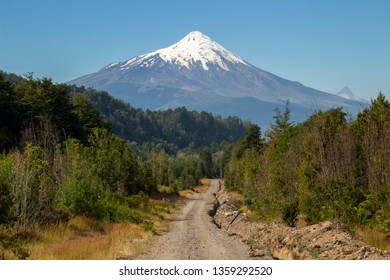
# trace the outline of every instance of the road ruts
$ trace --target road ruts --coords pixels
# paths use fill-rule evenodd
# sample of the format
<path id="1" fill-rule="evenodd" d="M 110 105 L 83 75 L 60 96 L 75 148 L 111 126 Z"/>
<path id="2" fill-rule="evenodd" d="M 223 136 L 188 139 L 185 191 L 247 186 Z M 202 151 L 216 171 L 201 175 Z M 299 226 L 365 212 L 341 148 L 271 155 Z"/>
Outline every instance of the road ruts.
<path id="1" fill-rule="evenodd" d="M 139 259 L 147 259 L 151 260 L 160 259 L 177 260 L 196 259 L 200 260 L 239 259 L 248 259 L 248 247 L 241 242 L 227 235 L 216 227 L 209 212 L 213 209 L 215 201 L 214 193 L 218 191 L 219 187 L 219 180 L 211 180 L 210 186 L 206 192 L 194 194 L 176 216 L 173 218 L 170 231 L 161 236 L 156 236 L 150 248 L 148 253 L 139 256 Z"/>

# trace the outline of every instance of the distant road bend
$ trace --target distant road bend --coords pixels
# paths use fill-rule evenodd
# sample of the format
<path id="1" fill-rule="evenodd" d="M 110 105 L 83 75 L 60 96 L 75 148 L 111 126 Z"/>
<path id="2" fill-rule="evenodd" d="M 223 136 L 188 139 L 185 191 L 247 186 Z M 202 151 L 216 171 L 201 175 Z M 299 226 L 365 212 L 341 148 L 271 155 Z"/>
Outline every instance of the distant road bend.
<path id="1" fill-rule="evenodd" d="M 215 200 L 214 193 L 218 191 L 220 182 L 216 179 L 211 181 L 210 187 L 206 192 L 194 194 L 187 203 L 173 219 L 170 231 L 164 235 L 155 237 L 149 252 L 140 256 L 139 259 L 147 259 L 151 260 L 156 259 L 177 259 L 181 260 L 192 259 L 196 259 L 203 260 L 212 259 L 216 260 L 221 259 L 248 259 L 248 247 L 243 243 L 227 235 L 216 227 L 209 213 L 214 207 Z"/>

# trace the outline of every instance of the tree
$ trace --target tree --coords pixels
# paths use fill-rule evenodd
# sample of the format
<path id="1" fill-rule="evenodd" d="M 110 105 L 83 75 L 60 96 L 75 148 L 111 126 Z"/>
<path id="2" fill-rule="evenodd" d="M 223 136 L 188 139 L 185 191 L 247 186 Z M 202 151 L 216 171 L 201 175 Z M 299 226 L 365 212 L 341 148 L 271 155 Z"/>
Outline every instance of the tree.
<path id="1" fill-rule="evenodd" d="M 202 177 L 212 178 L 213 176 L 213 172 L 214 166 L 211 153 L 210 152 L 207 148 L 205 148 L 201 150 L 199 156 L 199 166 L 200 172 Z"/>
<path id="2" fill-rule="evenodd" d="M 290 184 L 289 179 L 286 173 L 287 170 L 285 164 L 286 165 L 285 159 L 293 136 L 293 126 L 290 121 L 290 117 L 291 113 L 289 101 L 286 101 L 284 112 L 282 115 L 281 111 L 277 108 L 275 110 L 274 123 L 270 125 L 270 129 L 267 134 L 270 139 L 269 143 L 269 150 L 270 164 L 272 183 L 276 188 L 276 191 L 286 194 L 286 192 L 289 192 L 289 195 L 293 195 L 289 190 L 289 186 Z M 291 200 L 296 198 L 292 198 Z"/>
<path id="3" fill-rule="evenodd" d="M 105 129 L 94 128 L 89 138 L 92 168 L 105 187 L 109 187 L 114 194 L 123 195 L 133 194 L 138 192 L 138 165 L 134 160 L 130 150 L 124 140 Z"/>
<path id="4" fill-rule="evenodd" d="M 19 131 L 20 123 L 20 119 L 19 108 L 15 94 L 12 84 L 4 79 L 3 74 L 0 73 L 0 152 L 7 150 L 13 147 L 17 143 L 20 136 L 20 129 Z"/>
<path id="5" fill-rule="evenodd" d="M 245 134 L 243 138 L 240 142 L 237 150 L 236 155 L 239 159 L 243 154 L 246 150 L 251 149 L 258 153 L 260 152 L 264 144 L 263 145 L 263 140 L 261 135 L 261 131 L 259 126 L 255 124 L 249 124 L 247 128 L 246 129 Z"/>
<path id="6" fill-rule="evenodd" d="M 41 148 L 33 145 L 27 145 L 23 152 L 15 151 L 12 155 L 12 161 L 13 161 L 11 181 L 13 202 L 12 210 L 16 218 L 16 228 L 21 231 L 25 231 L 30 227 L 36 224 L 41 224 L 46 223 L 53 218 L 55 210 L 55 205 L 56 191 L 51 180 L 49 171 L 50 171 L 49 163 L 43 159 L 43 153 Z"/>
<path id="7" fill-rule="evenodd" d="M 376 99 L 372 100 L 370 108 L 365 108 L 362 113 L 359 113 L 358 118 L 359 131 L 361 132 L 362 138 L 362 145 L 366 164 L 367 184 L 370 192 L 376 192 L 389 184 L 390 144 L 390 103 L 381 92 Z"/>
<path id="8" fill-rule="evenodd" d="M 76 93 L 72 95 L 72 112 L 77 118 L 78 122 L 75 123 L 75 130 L 80 132 L 78 136 L 77 134 L 77 138 L 82 140 L 86 144 L 88 136 L 94 128 L 108 128 L 108 121 L 105 121 L 101 115 L 88 99 L 86 96 Z"/>
<path id="9" fill-rule="evenodd" d="M 285 104 L 285 108 L 283 114 L 281 112 L 279 108 L 275 108 L 275 114 L 273 117 L 274 121 L 275 122 L 271 124 L 270 128 L 270 137 L 273 138 L 277 138 L 280 134 L 285 133 L 290 131 L 293 126 L 293 124 L 290 120 L 291 116 L 290 101 L 288 99 Z"/>

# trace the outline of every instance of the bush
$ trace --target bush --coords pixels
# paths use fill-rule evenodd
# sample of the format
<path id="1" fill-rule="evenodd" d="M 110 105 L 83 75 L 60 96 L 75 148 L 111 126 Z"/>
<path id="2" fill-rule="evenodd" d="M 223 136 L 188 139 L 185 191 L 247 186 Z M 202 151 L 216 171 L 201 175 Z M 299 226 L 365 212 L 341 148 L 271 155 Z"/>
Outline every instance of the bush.
<path id="1" fill-rule="evenodd" d="M 297 217 L 299 213 L 298 203 L 294 202 L 292 203 L 290 203 L 283 206 L 281 210 L 282 212 L 283 217 L 283 221 L 285 222 L 291 227 L 295 226 L 295 223 L 297 219 Z"/>
<path id="2" fill-rule="evenodd" d="M 72 216 L 77 215 L 84 215 L 88 217 L 106 220 L 110 220 L 110 209 L 112 206 L 107 198 L 107 195 L 99 181 L 96 177 L 87 174 L 85 177 L 81 178 L 77 176 L 69 179 L 64 185 L 60 200 L 60 205 L 64 208 L 66 212 Z"/>
<path id="3" fill-rule="evenodd" d="M 10 234 L 6 229 L 0 227 L 0 260 L 2 259 L 6 259 L 10 254 L 17 258 L 18 259 L 24 260 L 28 258 L 29 257 L 29 253 L 22 247 L 22 243 L 19 238 L 15 235 Z"/>
<path id="4" fill-rule="evenodd" d="M 124 198 L 127 203 L 128 207 L 133 208 L 138 208 L 142 206 L 145 208 L 148 205 L 149 199 L 148 195 L 143 192 L 140 192 L 136 195 L 132 195 Z"/>

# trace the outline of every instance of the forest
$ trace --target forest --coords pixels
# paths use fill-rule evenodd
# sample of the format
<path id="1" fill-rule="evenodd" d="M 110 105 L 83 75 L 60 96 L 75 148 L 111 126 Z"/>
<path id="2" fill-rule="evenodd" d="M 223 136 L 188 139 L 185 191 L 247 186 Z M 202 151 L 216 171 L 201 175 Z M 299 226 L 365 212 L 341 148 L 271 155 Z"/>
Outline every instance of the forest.
<path id="1" fill-rule="evenodd" d="M 246 204 L 263 220 L 270 220 L 279 217 L 291 226 L 295 225 L 298 217 L 304 217 L 309 225 L 328 220 L 338 221 L 352 229 L 357 226 L 367 227 L 382 232 L 386 239 L 390 232 L 390 137 L 390 101 L 380 92 L 377 97 L 353 119 L 340 108 L 335 108 L 325 111 L 316 111 L 303 123 L 295 124 L 290 121 L 290 107 L 287 101 L 284 112 L 276 110 L 273 122 L 268 130 L 263 134 L 257 125 L 249 125 L 243 139 L 226 152 L 230 159 L 226 167 L 224 177 L 228 189 L 238 191 L 244 195 Z"/>
<path id="2" fill-rule="evenodd" d="M 211 148 L 215 151 L 220 150 L 224 145 L 237 141 L 242 137 L 249 122 L 244 122 L 237 117 L 228 117 L 214 116 L 208 112 L 189 111 L 184 107 L 162 111 L 154 111 L 137 109 L 119 99 L 114 98 L 106 92 L 89 88 L 70 86 L 70 90 L 73 95 L 80 95 L 85 96 L 104 118 L 110 121 L 112 130 L 116 134 L 127 141 L 149 149 L 153 146 L 163 149 L 172 156 L 182 149 L 189 148 L 196 150 L 205 147 Z"/>
<path id="3" fill-rule="evenodd" d="M 184 108 L 162 112 L 145 112 L 131 107 L 103 92 L 54 83 L 49 78 L 35 79 L 30 73 L 24 77 L 1 72 L 0 79 L 0 258 L 5 258 L 5 252 L 9 251 L 18 258 L 28 258 L 28 252 L 23 249 L 24 236 L 30 236 L 35 229 L 79 216 L 110 222 L 126 222 L 138 224 L 149 230 L 154 226 L 137 211 L 140 206 L 148 203 L 149 197 L 158 197 L 162 188 L 165 193 L 174 193 L 178 190 L 198 186 L 200 178 L 211 177 L 221 172 L 212 161 L 218 158 L 217 147 L 241 139 L 247 124 L 236 118 L 215 117 L 208 113 L 189 112 Z M 211 128 L 222 133 L 206 133 Z"/>

